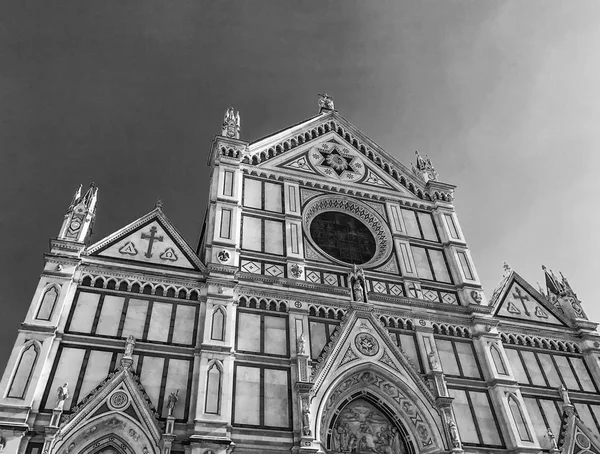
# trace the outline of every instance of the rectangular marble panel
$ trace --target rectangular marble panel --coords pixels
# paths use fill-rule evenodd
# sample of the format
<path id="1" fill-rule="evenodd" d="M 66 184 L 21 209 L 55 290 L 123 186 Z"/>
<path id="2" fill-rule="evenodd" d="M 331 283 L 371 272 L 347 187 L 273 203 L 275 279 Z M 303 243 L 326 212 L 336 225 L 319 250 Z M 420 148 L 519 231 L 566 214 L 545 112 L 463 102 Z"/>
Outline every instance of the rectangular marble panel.
<path id="1" fill-rule="evenodd" d="M 231 227 L 232 211 L 231 209 L 223 208 L 221 211 L 220 237 L 226 239 L 231 239 Z"/>
<path id="2" fill-rule="evenodd" d="M 288 398 L 289 394 L 288 383 L 288 372 L 283 370 L 264 369 L 264 406 L 266 410 L 264 414 L 264 425 L 276 427 L 289 427 L 289 405 Z"/>
<path id="3" fill-rule="evenodd" d="M 529 383 L 523 364 L 520 359 L 518 351 L 514 349 L 510 348 L 505 348 L 506 355 L 514 376 L 516 380 L 520 383 L 525 384 Z"/>
<path id="4" fill-rule="evenodd" d="M 105 296 L 96 331 L 96 334 L 111 336 L 116 336 L 117 334 L 123 309 L 124 297 L 109 295 L 105 295 Z"/>
<path id="5" fill-rule="evenodd" d="M 458 427 L 462 442 L 469 443 L 479 443 L 474 421 L 466 395 L 466 390 L 448 389 L 450 396 L 454 397 L 453 408 L 455 413 L 456 421 Z"/>
<path id="6" fill-rule="evenodd" d="M 91 333 L 91 331 L 97 308 L 98 303 L 100 298 L 100 294 L 85 292 L 81 291 L 78 296 L 75 308 L 69 327 L 69 331 L 83 333 Z"/>
<path id="7" fill-rule="evenodd" d="M 588 371 L 586 367 L 582 358 L 571 357 L 570 361 L 574 368 L 584 391 L 590 392 L 594 392 L 596 391 Z"/>
<path id="8" fill-rule="evenodd" d="M 400 213 L 399 208 L 395 205 L 391 205 L 390 207 L 391 215 L 394 227 L 396 231 L 401 232 L 402 232 L 402 226 L 400 218 Z"/>
<path id="9" fill-rule="evenodd" d="M 559 435 L 562 423 L 562 415 L 557 409 L 555 401 L 551 400 L 539 399 L 540 404 L 548 422 L 550 428 L 554 434 Z"/>
<path id="10" fill-rule="evenodd" d="M 587 427 L 591 429 L 597 434 L 598 427 L 595 422 L 589 407 L 587 404 L 578 403 L 574 403 L 575 408 L 577 411 L 578 415 L 583 422 Z"/>
<path id="11" fill-rule="evenodd" d="M 236 370 L 234 417 L 234 423 L 256 425 L 260 425 L 260 400 L 261 396 L 260 377 L 260 368 L 237 365 Z"/>
<path id="12" fill-rule="evenodd" d="M 411 246 L 412 251 L 415 264 L 417 271 L 418 276 L 423 279 L 433 280 L 433 275 L 431 271 L 428 259 L 426 253 L 426 249 L 419 247 Z"/>
<path id="13" fill-rule="evenodd" d="M 96 351 L 91 351 L 90 353 L 79 396 L 79 402 L 84 398 L 97 386 L 105 379 L 110 372 L 110 365 L 112 357 L 112 352 Z"/>
<path id="14" fill-rule="evenodd" d="M 244 178 L 244 188 L 243 205 L 249 207 L 260 209 L 262 209 L 262 183 L 261 181 L 249 178 Z"/>
<path id="15" fill-rule="evenodd" d="M 558 355 L 554 355 L 554 359 L 558 367 L 560 374 L 564 381 L 566 387 L 571 390 L 579 390 L 580 388 L 578 383 L 569 364 L 568 358 L 566 356 Z"/>
<path id="16" fill-rule="evenodd" d="M 474 278 L 471 267 L 467 256 L 465 252 L 463 251 L 457 251 L 457 255 L 459 259 L 459 262 L 461 266 L 465 279 L 469 280 L 473 280 Z"/>
<path id="17" fill-rule="evenodd" d="M 413 210 L 401 209 L 401 211 L 404 222 L 407 232 L 406 232 L 409 236 L 417 238 L 421 238 L 421 233 L 417 221 L 416 214 Z"/>
<path id="18" fill-rule="evenodd" d="M 164 364 L 164 358 L 149 356 L 144 356 L 140 375 L 140 379 L 152 403 L 156 409 L 160 411 L 159 406 L 160 387 L 161 387 Z"/>
<path id="19" fill-rule="evenodd" d="M 524 400 L 526 408 L 532 422 L 534 431 L 537 437 L 539 442 L 542 449 L 550 449 L 550 443 L 547 434 L 547 428 L 545 423 L 541 412 L 535 398 L 526 398 L 525 396 Z"/>
<path id="20" fill-rule="evenodd" d="M 439 250 L 430 249 L 429 253 L 435 276 L 436 281 L 450 283 L 451 279 L 444 258 L 443 252 Z"/>
<path id="21" fill-rule="evenodd" d="M 483 443 L 490 445 L 502 445 L 498 430 L 486 392 L 482 392 L 468 391 L 472 402 L 476 420 L 478 424 L 481 434 Z"/>
<path id="22" fill-rule="evenodd" d="M 249 250 L 261 251 L 262 249 L 261 238 L 262 240 L 262 224 L 261 219 L 255 217 L 245 216 L 243 217 L 242 236 L 242 248 Z"/>
<path id="23" fill-rule="evenodd" d="M 233 172 L 231 171 L 227 171 L 227 170 L 223 172 L 223 192 L 222 192 L 224 196 L 232 196 L 233 194 Z"/>
<path id="24" fill-rule="evenodd" d="M 194 329 L 196 317 L 196 307 L 187 305 L 177 304 L 175 324 L 173 335 L 173 342 L 181 344 L 191 345 L 193 341 Z"/>
<path id="25" fill-rule="evenodd" d="M 435 340 L 438 351 L 438 355 L 442 364 L 442 368 L 444 372 L 449 375 L 460 376 L 460 372 L 454 350 L 452 346 L 452 342 L 447 340 L 437 339 Z"/>
<path id="26" fill-rule="evenodd" d="M 143 335 L 146 318 L 148 303 L 148 301 L 144 300 L 132 299 L 130 299 L 125 320 L 122 336 L 126 338 L 130 335 L 132 335 L 137 339 L 142 339 Z"/>
<path id="27" fill-rule="evenodd" d="M 172 311 L 172 304 L 168 303 L 154 302 L 153 304 L 149 327 L 147 338 L 148 340 L 164 342 L 168 342 L 168 337 L 170 326 Z"/>
<path id="28" fill-rule="evenodd" d="M 264 182 L 264 187 L 265 210 L 277 212 L 282 212 L 282 185 L 277 183 Z"/>
<path id="29" fill-rule="evenodd" d="M 533 384 L 539 386 L 547 386 L 542 374 L 541 370 L 535 357 L 534 353 L 529 351 L 521 351 L 521 353 L 523 360 Z"/>
<path id="30" fill-rule="evenodd" d="M 264 316 L 264 352 L 268 354 L 285 355 L 287 354 L 287 332 L 286 319 L 283 317 Z"/>
<path id="31" fill-rule="evenodd" d="M 56 370 L 50 387 L 48 391 L 48 398 L 45 405 L 45 409 L 50 410 L 56 406 L 56 389 L 66 383 L 70 384 L 72 390 L 76 383 L 82 366 L 85 350 L 81 349 L 67 348 L 62 349 Z M 65 411 L 70 410 L 73 405 L 72 399 L 66 399 L 64 406 Z"/>
<path id="32" fill-rule="evenodd" d="M 174 415 L 176 419 L 181 419 L 186 416 L 185 411 L 186 402 L 188 390 L 188 382 L 190 371 L 190 361 L 175 359 L 170 359 L 169 361 L 165 391 L 163 408 L 159 412 L 164 417 L 168 416 L 167 406 L 168 398 L 171 393 L 179 390 L 178 399 L 179 399 L 174 411 Z"/>
<path id="33" fill-rule="evenodd" d="M 238 312 L 237 318 L 238 330 L 237 349 L 243 351 L 260 352 L 260 346 L 261 324 L 260 315 L 243 312 Z"/>
<path id="34" fill-rule="evenodd" d="M 457 351 L 462 368 L 464 376 L 472 378 L 480 378 L 480 374 L 477 365 L 474 351 L 470 343 L 462 342 L 455 342 L 456 351 Z"/>
<path id="35" fill-rule="evenodd" d="M 455 239 L 460 239 L 459 233 L 455 223 L 452 215 L 448 213 L 447 212 L 444 216 L 448 227 L 449 233 L 450 238 Z"/>
<path id="36" fill-rule="evenodd" d="M 561 381 L 555 366 L 550 356 L 551 355 L 539 353 L 537 355 L 547 378 L 551 387 L 555 388 L 561 386 Z"/>
<path id="37" fill-rule="evenodd" d="M 437 234 L 434 226 L 433 221 L 431 214 L 419 212 L 417 213 L 423 234 L 424 239 L 437 242 L 438 240 Z"/>
<path id="38" fill-rule="evenodd" d="M 406 334 L 399 334 L 398 337 L 399 337 L 402 350 L 406 353 L 407 357 L 411 360 L 418 370 L 422 372 L 422 369 L 419 360 L 418 352 L 414 336 Z"/>
<path id="39" fill-rule="evenodd" d="M 279 221 L 264 220 L 265 227 L 264 238 L 265 252 L 273 254 L 283 255 L 283 223 Z"/>
<path id="40" fill-rule="evenodd" d="M 315 322 L 311 321 L 310 324 L 311 355 L 311 358 L 314 359 L 318 358 L 323 348 L 327 342 L 326 329 L 325 324 L 319 322 Z"/>

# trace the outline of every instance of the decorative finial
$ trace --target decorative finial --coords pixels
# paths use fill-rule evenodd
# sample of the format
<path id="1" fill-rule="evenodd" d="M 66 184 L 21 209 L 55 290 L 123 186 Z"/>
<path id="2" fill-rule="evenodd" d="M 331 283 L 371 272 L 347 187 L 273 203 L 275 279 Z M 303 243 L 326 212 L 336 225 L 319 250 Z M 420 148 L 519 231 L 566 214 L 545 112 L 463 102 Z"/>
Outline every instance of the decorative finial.
<path id="1" fill-rule="evenodd" d="M 155 205 L 155 209 L 162 211 L 163 207 L 163 203 L 161 199 L 160 198 L 156 201 Z"/>
<path id="2" fill-rule="evenodd" d="M 320 110 L 334 110 L 334 105 L 333 98 L 330 96 L 325 92 L 326 93 L 319 93 L 318 96 L 320 97 L 318 103 Z"/>
<path id="3" fill-rule="evenodd" d="M 240 125 L 241 123 L 239 111 L 236 114 L 232 106 L 231 108 L 227 109 L 225 113 L 223 122 L 222 127 L 222 136 L 235 139 L 240 139 Z"/>
<path id="4" fill-rule="evenodd" d="M 510 266 L 507 262 L 504 262 L 503 265 L 504 272 L 503 276 L 505 277 L 509 275 L 512 270 Z"/>
<path id="5" fill-rule="evenodd" d="M 555 437 L 553 433 L 549 427 L 547 427 L 547 433 L 550 443 L 551 448 L 551 452 L 553 451 L 557 451 L 558 449 L 557 443 Z"/>
<path id="6" fill-rule="evenodd" d="M 415 151 L 416 159 L 417 164 L 412 166 L 413 173 L 422 179 L 426 183 L 431 180 L 432 181 L 437 181 L 438 175 L 434 168 L 430 158 L 426 154 L 426 158 L 421 157 L 417 150 Z"/>

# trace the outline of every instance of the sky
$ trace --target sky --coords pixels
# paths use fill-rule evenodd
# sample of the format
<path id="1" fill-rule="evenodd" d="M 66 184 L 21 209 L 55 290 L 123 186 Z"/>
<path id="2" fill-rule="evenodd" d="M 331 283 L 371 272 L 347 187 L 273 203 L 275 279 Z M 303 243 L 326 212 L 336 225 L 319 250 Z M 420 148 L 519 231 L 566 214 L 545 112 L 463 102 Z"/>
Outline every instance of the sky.
<path id="1" fill-rule="evenodd" d="M 594 299 L 600 245 L 593 233 L 600 231 L 600 216 L 596 213 L 600 141 L 600 2 L 543 0 L 309 1 L 105 1 L 0 1 L 0 277 L 3 326 L 0 332 L 0 365 L 6 361 L 37 285 L 49 239 L 56 236 L 77 185 L 94 182 L 100 187 L 94 242 L 152 210 L 158 197 L 163 200 L 165 213 L 193 247 L 198 240 L 207 200 L 208 169 L 205 165 L 213 136 L 219 133 L 224 110 L 231 105 L 241 112 L 242 140 L 251 141 L 317 114 L 317 94 L 326 91 L 334 97 L 337 111 L 408 167 L 416 151 L 430 156 L 442 181 L 457 185 L 455 207 L 488 298 L 501 279 L 504 260 L 535 287 L 537 280 L 543 284 L 542 264 L 565 273 L 591 319 L 600 321 L 600 307 Z"/>

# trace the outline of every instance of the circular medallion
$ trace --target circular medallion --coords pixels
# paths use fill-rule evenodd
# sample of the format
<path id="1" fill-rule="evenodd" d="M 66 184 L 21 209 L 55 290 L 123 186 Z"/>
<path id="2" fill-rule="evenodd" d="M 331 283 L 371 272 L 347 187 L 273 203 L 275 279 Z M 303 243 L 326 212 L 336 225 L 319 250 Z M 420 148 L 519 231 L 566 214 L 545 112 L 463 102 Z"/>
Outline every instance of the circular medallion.
<path id="1" fill-rule="evenodd" d="M 335 196 L 324 195 L 315 198 L 308 202 L 304 209 L 303 228 L 307 235 L 309 242 L 327 258 L 333 261 L 347 266 L 356 264 L 365 267 L 375 267 L 385 263 L 392 251 L 392 236 L 383 218 L 374 210 L 365 203 L 342 196 Z"/>
<path id="2" fill-rule="evenodd" d="M 583 434 L 582 433 L 578 433 L 575 438 L 576 444 L 580 447 L 584 449 L 588 449 L 590 447 L 591 443 L 589 439 Z"/>
<path id="3" fill-rule="evenodd" d="M 365 168 L 358 154 L 346 147 L 334 141 L 320 144 L 312 148 L 308 154 L 310 162 L 317 171 L 323 175 L 341 181 L 349 182 L 361 180 L 365 172 Z"/>
<path id="4" fill-rule="evenodd" d="M 230 259 L 230 255 L 228 251 L 224 250 L 222 250 L 218 252 L 217 257 L 221 263 L 225 263 L 226 262 Z"/>
<path id="5" fill-rule="evenodd" d="M 70 224 L 70 229 L 74 231 L 78 230 L 80 228 L 81 224 L 81 222 L 80 221 L 75 219 L 76 220 L 72 220 Z"/>
<path id="6" fill-rule="evenodd" d="M 379 350 L 379 345 L 377 341 L 371 334 L 367 333 L 359 333 L 355 338 L 355 344 L 357 348 L 363 355 L 368 356 L 373 356 L 377 354 Z"/>
<path id="7" fill-rule="evenodd" d="M 129 397 L 125 392 L 121 391 L 117 391 L 112 394 L 109 400 L 109 404 L 113 409 L 118 410 L 125 408 L 129 403 Z"/>

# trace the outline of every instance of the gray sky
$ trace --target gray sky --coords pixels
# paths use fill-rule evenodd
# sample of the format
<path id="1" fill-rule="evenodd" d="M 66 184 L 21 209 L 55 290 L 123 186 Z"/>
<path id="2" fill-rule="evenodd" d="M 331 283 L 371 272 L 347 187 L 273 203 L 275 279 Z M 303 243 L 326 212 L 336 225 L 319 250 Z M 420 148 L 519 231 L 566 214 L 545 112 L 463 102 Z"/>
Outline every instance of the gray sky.
<path id="1" fill-rule="evenodd" d="M 541 263 L 566 274 L 591 318 L 600 321 L 600 308 L 593 299 L 600 247 L 592 232 L 600 231 L 600 217 L 595 213 L 600 143 L 600 53 L 600 3 L 596 1 L 348 1 L 120 1 L 94 2 L 78 1 L 5 1 L 0 3 L 0 195 L 0 273 L 4 330 L 0 330 L 0 364 L 4 364 L 38 281 L 49 238 L 55 236 L 77 184 L 96 182 L 100 189 L 94 242 L 151 210 L 157 197 L 163 198 L 166 214 L 193 246 L 197 240 L 207 198 L 206 158 L 213 135 L 219 132 L 224 108 L 232 105 L 242 113 L 242 138 L 250 141 L 317 114 L 316 94 L 325 90 L 334 96 L 338 111 L 407 166 L 417 150 L 431 157 L 443 181 L 458 185 L 455 205 L 488 297 L 501 277 L 503 260 L 533 284 L 543 281 Z"/>

